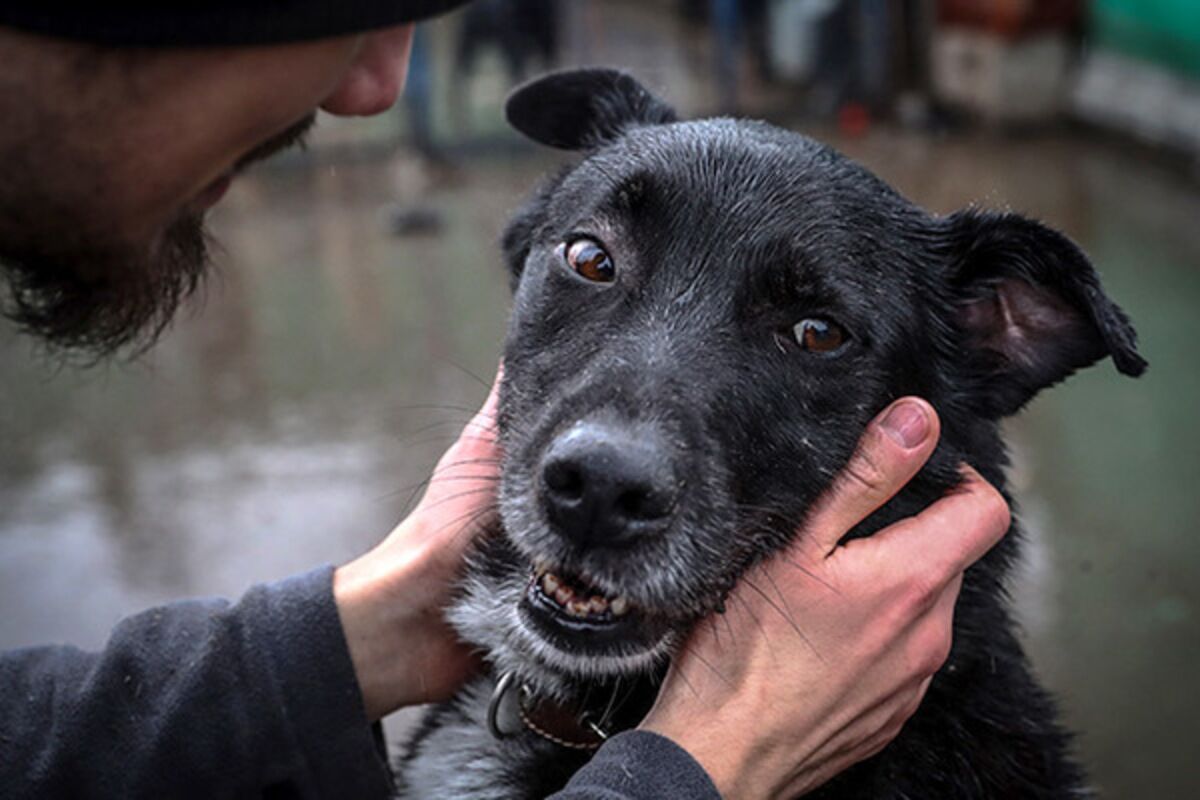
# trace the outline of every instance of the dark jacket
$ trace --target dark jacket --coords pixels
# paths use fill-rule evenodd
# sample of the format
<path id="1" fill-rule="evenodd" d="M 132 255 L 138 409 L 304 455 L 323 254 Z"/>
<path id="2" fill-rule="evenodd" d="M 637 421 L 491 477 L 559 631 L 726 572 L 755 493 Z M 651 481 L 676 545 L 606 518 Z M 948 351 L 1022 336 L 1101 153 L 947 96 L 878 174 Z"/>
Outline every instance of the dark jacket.
<path id="1" fill-rule="evenodd" d="M 23 649 L 0 654 L 0 798 L 320 798 L 388 798 L 393 792 L 382 737 L 366 718 L 332 593 L 331 567 L 272 584 L 253 587 L 236 605 L 220 600 L 185 601 L 146 611 L 119 623 L 102 653 L 92 653 L 62 646 Z M 557 798 L 719 798 L 707 775 L 683 750 L 662 736 L 630 731 L 608 742 Z"/>

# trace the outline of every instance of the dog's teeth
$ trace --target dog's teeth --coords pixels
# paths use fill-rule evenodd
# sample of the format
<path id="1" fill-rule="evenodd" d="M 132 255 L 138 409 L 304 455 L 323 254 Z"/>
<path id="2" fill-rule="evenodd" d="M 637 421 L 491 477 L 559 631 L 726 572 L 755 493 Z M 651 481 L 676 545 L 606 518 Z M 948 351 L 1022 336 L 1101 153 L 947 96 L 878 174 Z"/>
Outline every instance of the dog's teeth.
<path id="1" fill-rule="evenodd" d="M 566 605 L 566 609 L 570 615 L 579 617 L 583 617 L 587 615 L 589 610 L 589 602 L 577 599 L 571 599 Z"/>
<path id="2" fill-rule="evenodd" d="M 543 594 L 572 616 L 581 618 L 600 617 L 609 613 L 615 616 L 625 615 L 631 609 L 628 602 L 623 596 L 612 600 L 598 594 L 578 595 L 576 588 L 556 574 L 547 570 L 542 571 L 542 564 L 535 561 L 536 583 Z"/>

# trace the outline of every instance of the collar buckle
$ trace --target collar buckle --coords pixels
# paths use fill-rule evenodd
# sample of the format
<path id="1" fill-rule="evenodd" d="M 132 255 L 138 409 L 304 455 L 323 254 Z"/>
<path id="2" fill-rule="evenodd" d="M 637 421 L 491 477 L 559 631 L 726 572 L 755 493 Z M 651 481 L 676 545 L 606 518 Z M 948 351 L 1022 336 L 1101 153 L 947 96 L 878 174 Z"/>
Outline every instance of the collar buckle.
<path id="1" fill-rule="evenodd" d="M 586 709 L 572 709 L 546 701 L 535 701 L 528 686 L 519 682 L 515 672 L 509 671 L 501 675 L 493 691 L 487 708 L 486 725 L 492 736 L 499 740 L 511 738 L 525 729 L 552 743 L 578 750 L 595 750 L 611 736 L 608 726 L 613 709 L 613 700 L 600 719 Z"/>

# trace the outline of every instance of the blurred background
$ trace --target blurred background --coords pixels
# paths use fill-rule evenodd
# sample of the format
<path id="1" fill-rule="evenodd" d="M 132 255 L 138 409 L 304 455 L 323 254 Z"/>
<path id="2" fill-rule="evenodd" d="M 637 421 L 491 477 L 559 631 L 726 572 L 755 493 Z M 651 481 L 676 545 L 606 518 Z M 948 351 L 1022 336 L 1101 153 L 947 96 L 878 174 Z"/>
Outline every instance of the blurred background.
<path id="1" fill-rule="evenodd" d="M 736 112 L 807 132 L 857 158 L 916 201 L 939 213 L 974 204 L 1030 213 L 1078 239 L 1136 323 L 1152 368 L 1139 382 L 1121 378 L 1107 361 L 1041 397 L 1009 427 L 1016 457 L 1012 476 L 1030 538 L 1028 558 L 1012 589 L 1038 670 L 1059 695 L 1095 784 L 1106 797 L 1196 797 L 1200 702 L 1200 494 L 1193 486 L 1200 473 L 1200 269 L 1200 5 L 1191 0 L 478 0 L 465 10 L 419 29 L 406 95 L 392 112 L 366 121 L 323 118 L 306 151 L 285 154 L 240 180 L 210 220 L 223 249 L 205 297 L 151 353 L 134 362 L 66 368 L 0 325 L 0 648 L 60 640 L 97 647 L 120 616 L 173 597 L 201 594 L 238 595 L 251 583 L 350 558 L 379 540 L 401 516 L 434 461 L 485 395 L 503 335 L 509 295 L 495 245 L 505 220 L 538 178 L 566 157 L 522 142 L 502 123 L 502 100 L 513 84 L 548 67 L 607 63 L 628 69 L 690 116 Z"/>

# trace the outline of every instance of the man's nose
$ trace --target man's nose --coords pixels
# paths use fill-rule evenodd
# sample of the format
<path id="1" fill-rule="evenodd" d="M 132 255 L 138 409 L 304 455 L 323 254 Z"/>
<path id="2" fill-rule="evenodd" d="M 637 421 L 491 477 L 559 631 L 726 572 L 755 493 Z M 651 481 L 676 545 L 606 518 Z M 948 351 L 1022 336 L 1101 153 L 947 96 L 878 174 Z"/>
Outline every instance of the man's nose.
<path id="1" fill-rule="evenodd" d="M 384 112 L 393 106 L 404 86 L 411 49 L 414 25 L 406 24 L 367 35 L 346 73 L 331 95 L 320 105 L 323 110 L 339 116 L 367 116 Z"/>

